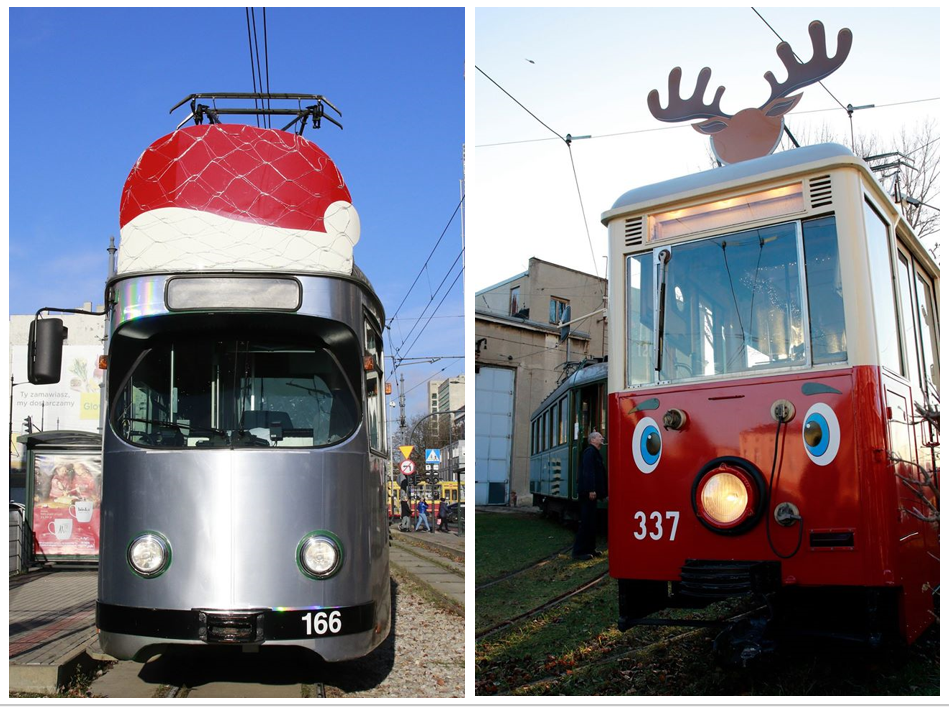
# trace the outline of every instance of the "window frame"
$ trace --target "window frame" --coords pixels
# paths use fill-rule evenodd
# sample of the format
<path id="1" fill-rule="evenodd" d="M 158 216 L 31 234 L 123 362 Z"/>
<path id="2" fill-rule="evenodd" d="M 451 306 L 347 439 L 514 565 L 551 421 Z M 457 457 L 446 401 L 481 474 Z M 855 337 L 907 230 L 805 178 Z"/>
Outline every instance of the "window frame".
<path id="1" fill-rule="evenodd" d="M 364 371 L 363 382 L 363 400 L 365 407 L 363 418 L 366 425 L 366 438 L 369 451 L 379 456 L 388 457 L 388 434 L 386 420 L 386 407 L 384 373 L 384 343 L 382 335 L 382 329 L 375 317 L 369 310 L 363 309 L 364 331 L 363 350 L 364 356 L 372 353 L 369 339 L 370 333 L 376 337 L 375 346 L 375 356 L 376 368 L 372 371 Z M 380 442 L 380 446 L 373 446 L 371 432 L 369 428 L 370 422 L 369 380 L 372 375 L 377 377 L 377 387 L 379 402 L 378 438 Z"/>

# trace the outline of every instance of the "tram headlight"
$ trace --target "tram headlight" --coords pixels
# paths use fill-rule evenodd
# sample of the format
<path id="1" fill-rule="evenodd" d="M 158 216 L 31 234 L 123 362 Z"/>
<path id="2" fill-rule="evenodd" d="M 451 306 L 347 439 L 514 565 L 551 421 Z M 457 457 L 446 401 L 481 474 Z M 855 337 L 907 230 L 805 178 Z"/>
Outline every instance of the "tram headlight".
<path id="1" fill-rule="evenodd" d="M 153 578 L 162 574 L 170 566 L 171 554 L 171 549 L 167 539 L 159 533 L 153 532 L 147 532 L 133 539 L 128 548 L 127 555 L 128 562 L 133 571 L 145 578 Z"/>
<path id="2" fill-rule="evenodd" d="M 712 521 L 722 525 L 731 525 L 743 517 L 748 508 L 749 495 L 747 487 L 739 477 L 730 472 L 712 474 L 702 486 L 700 502 L 702 508 Z"/>
<path id="3" fill-rule="evenodd" d="M 342 550 L 338 538 L 324 531 L 306 536 L 298 546 L 298 560 L 301 570 L 308 576 L 319 579 L 328 578 L 337 572 L 342 563 Z"/>
<path id="4" fill-rule="evenodd" d="M 763 477 L 750 463 L 733 457 L 718 459 L 705 466 L 697 477 L 693 486 L 693 508 L 699 520 L 709 529 L 726 534 L 737 534 L 745 532 L 755 525 L 762 515 L 766 493 Z"/>

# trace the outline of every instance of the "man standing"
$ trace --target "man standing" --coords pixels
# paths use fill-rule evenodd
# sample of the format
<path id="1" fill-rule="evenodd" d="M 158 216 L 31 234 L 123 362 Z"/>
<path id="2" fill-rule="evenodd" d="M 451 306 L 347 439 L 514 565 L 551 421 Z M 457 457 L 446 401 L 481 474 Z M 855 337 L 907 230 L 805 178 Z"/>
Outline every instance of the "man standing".
<path id="1" fill-rule="evenodd" d="M 581 456 L 580 470 L 578 482 L 578 500 L 580 508 L 580 521 L 572 554 L 574 559 L 587 560 L 602 554 L 595 548 L 596 540 L 596 523 L 597 501 L 607 499 L 607 482 L 606 471 L 600 452 L 604 439 L 600 432 L 594 431 L 588 437 L 589 445 Z"/>

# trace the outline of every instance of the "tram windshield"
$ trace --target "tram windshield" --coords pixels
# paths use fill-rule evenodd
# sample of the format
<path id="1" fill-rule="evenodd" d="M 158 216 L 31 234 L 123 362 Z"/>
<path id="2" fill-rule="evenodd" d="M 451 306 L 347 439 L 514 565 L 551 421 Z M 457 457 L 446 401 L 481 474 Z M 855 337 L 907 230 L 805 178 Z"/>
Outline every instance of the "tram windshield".
<path id="1" fill-rule="evenodd" d="M 846 360 L 846 345 L 834 218 L 830 217 L 803 223 L 794 222 L 660 248 L 627 258 L 627 374 L 629 385 L 734 374 Z M 803 263 L 806 256 L 808 272 L 805 279 Z"/>
<path id="2" fill-rule="evenodd" d="M 248 338 L 246 332 L 233 336 L 166 337 L 128 345 L 138 350 L 124 352 L 131 368 L 113 399 L 112 422 L 118 436 L 136 445 L 161 448 L 220 447 L 321 447 L 339 443 L 354 432 L 362 415 L 352 380 L 359 380 L 351 365 L 345 367 L 335 351 L 312 338 Z M 345 359 L 355 358 L 356 338 L 351 335 Z"/>

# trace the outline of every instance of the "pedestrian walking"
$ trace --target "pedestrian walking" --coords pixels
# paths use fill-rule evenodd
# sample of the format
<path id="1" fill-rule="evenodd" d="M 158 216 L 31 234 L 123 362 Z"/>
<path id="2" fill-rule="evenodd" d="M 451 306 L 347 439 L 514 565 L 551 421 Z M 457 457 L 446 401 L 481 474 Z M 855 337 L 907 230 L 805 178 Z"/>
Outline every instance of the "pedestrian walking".
<path id="1" fill-rule="evenodd" d="M 441 499 L 438 512 L 439 524 L 439 530 L 443 532 L 449 532 L 448 521 L 448 500 L 447 496 L 445 498 Z"/>
<path id="2" fill-rule="evenodd" d="M 604 439 L 600 432 L 594 431 L 588 437 L 589 445 L 582 454 L 578 484 L 578 501 L 580 508 L 580 521 L 572 554 L 574 559 L 586 560 L 602 554 L 596 549 L 596 523 L 597 501 L 607 499 L 607 476 L 600 452 Z"/>
<path id="3" fill-rule="evenodd" d="M 400 514 L 401 516 L 399 530 L 403 532 L 411 532 L 411 519 L 412 511 L 406 495 L 403 492 L 401 499 L 401 510 Z"/>
<path id="4" fill-rule="evenodd" d="M 426 514 L 428 506 L 424 498 L 421 498 L 417 505 L 418 519 L 415 529 L 417 532 L 424 522 L 425 530 L 432 531 Z"/>

